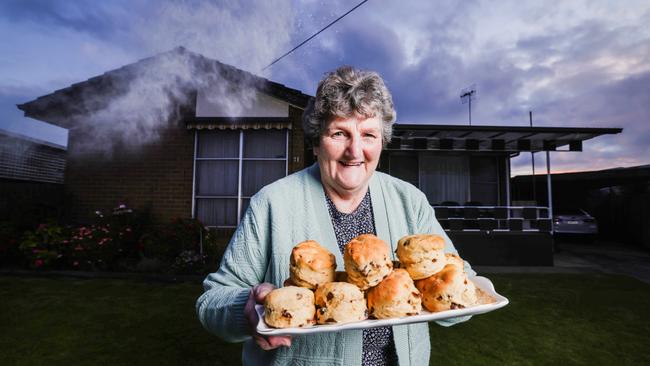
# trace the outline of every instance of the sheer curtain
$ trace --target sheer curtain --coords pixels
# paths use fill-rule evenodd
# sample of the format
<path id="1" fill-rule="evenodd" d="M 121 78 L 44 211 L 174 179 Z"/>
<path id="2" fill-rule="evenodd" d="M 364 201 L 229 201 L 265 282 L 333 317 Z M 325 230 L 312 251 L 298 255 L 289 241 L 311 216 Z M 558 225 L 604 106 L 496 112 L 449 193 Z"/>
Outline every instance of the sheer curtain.
<path id="1" fill-rule="evenodd" d="M 201 131 L 198 135 L 196 170 L 195 174 L 196 216 L 205 226 L 237 226 L 237 218 L 239 159 L 239 131 Z"/>
<path id="2" fill-rule="evenodd" d="M 242 216 L 249 204 L 250 198 L 264 186 L 287 175 L 287 129 L 250 129 L 248 130 L 232 130 L 202 131 L 198 134 L 195 184 L 196 206 L 196 217 L 208 226 L 233 227 L 238 223 L 238 206 L 242 206 L 239 211 Z M 240 136 L 244 138 L 240 157 Z M 241 193 L 238 185 L 241 176 Z"/>
<path id="3" fill-rule="evenodd" d="M 244 131 L 244 142 L 242 172 L 242 197 L 249 197 L 253 195 L 264 186 L 286 175 L 286 136 L 287 130 L 273 130 L 248 130 Z"/>
<path id="4" fill-rule="evenodd" d="M 445 201 L 455 201 L 462 205 L 468 200 L 469 184 L 469 158 L 464 156 L 426 155 L 420 155 L 420 188 L 426 195 L 430 203 L 435 204 L 439 204 Z"/>

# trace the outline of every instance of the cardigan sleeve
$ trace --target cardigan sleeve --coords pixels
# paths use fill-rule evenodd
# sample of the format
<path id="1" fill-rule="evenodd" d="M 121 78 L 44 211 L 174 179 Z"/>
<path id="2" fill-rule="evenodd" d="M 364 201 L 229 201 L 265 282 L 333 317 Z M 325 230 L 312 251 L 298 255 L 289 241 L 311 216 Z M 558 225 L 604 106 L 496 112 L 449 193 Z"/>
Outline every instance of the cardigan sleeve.
<path id="1" fill-rule="evenodd" d="M 445 242 L 445 246 L 444 251 L 447 253 L 453 253 L 459 255 L 451 240 L 435 217 L 435 213 L 433 207 L 428 202 L 428 201 L 422 192 L 422 197 L 416 201 L 419 202 L 418 228 L 420 228 L 419 232 L 426 233 L 431 233 L 439 235 L 443 237 Z M 436 321 L 439 325 L 447 327 L 470 320 L 472 316 L 464 316 L 437 321 Z M 468 276 L 475 276 L 477 273 L 473 270 L 468 262 L 464 260 L 464 269 Z"/>
<path id="2" fill-rule="evenodd" d="M 258 225 L 254 206 L 256 202 L 251 201 L 251 205 L 242 219 L 225 252 L 218 271 L 207 276 L 203 283 L 204 292 L 198 299 L 196 305 L 197 315 L 204 328 L 225 340 L 231 342 L 245 341 L 250 335 L 249 327 L 244 314 L 244 307 L 248 299 L 252 287 L 263 282 L 265 273 L 268 263 L 268 254 L 266 232 L 263 225 Z"/>

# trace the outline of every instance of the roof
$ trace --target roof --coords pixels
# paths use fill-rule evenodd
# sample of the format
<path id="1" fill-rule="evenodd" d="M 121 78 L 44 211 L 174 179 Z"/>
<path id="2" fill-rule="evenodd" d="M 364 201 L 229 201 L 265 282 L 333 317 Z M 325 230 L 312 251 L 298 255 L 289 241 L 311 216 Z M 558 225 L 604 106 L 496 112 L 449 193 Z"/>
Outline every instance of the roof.
<path id="1" fill-rule="evenodd" d="M 495 126 L 436 125 L 411 124 L 395 124 L 393 128 L 393 140 L 388 148 L 398 150 L 410 149 L 421 150 L 486 150 L 515 152 L 520 151 L 554 151 L 567 145 L 571 151 L 581 151 L 583 141 L 599 136 L 609 134 L 617 134 L 622 132 L 623 128 L 549 127 Z"/>
<path id="2" fill-rule="evenodd" d="M 649 165 L 645 165 L 630 167 L 620 167 L 595 171 L 576 172 L 568 173 L 556 173 L 552 174 L 554 181 L 597 180 L 639 180 L 647 182 L 650 182 L 650 163 Z"/>
<path id="3" fill-rule="evenodd" d="M 62 184 L 64 181 L 64 173 L 66 162 L 66 153 L 65 148 L 57 145 L 42 142 L 19 135 L 10 133 L 4 131 L 0 131 L 0 179 L 8 179 L 39 182 L 55 183 Z"/>
<path id="4" fill-rule="evenodd" d="M 28 102 L 16 106 L 24 112 L 26 116 L 47 121 L 65 127 L 71 128 L 68 116 L 75 115 L 83 115 L 106 107 L 112 97 L 118 96 L 126 92 L 130 81 L 138 71 L 163 58 L 181 56 L 186 57 L 197 69 L 206 74 L 217 72 L 219 77 L 235 84 L 244 81 L 266 94 L 270 95 L 297 107 L 304 109 L 310 97 L 300 91 L 258 76 L 251 73 L 206 57 L 188 50 L 183 47 L 178 47 L 170 51 L 146 58 L 114 70 L 108 71 L 103 74 L 58 90 Z M 89 95 L 101 95 L 101 98 L 84 98 Z M 193 77 L 201 78 L 200 74 Z"/>
<path id="5" fill-rule="evenodd" d="M 612 168 L 601 170 L 564 173 L 551 173 L 553 189 L 562 191 L 563 187 L 575 187 L 580 190 L 585 191 L 597 188 L 612 187 L 630 185 L 640 185 L 640 187 L 647 187 L 650 183 L 650 165 L 640 165 L 642 166 Z M 513 184 L 517 184 L 525 186 L 531 181 L 533 175 L 520 175 L 512 178 Z M 546 176 L 538 174 L 534 176 L 536 181 L 546 180 Z"/>

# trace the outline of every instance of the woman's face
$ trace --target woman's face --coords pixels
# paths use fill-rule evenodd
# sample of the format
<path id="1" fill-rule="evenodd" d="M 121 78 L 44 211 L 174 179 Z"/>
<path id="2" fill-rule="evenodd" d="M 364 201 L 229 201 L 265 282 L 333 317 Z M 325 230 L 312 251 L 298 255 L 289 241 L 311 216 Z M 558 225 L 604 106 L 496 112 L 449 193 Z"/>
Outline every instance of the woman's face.
<path id="1" fill-rule="evenodd" d="M 364 192 L 372 175 L 377 167 L 382 148 L 382 121 L 380 117 L 351 117 L 347 118 L 336 118 L 327 125 L 320 138 L 320 146 L 314 148 L 320 167 L 322 182 L 328 190 L 334 189 L 339 195 L 345 195 Z"/>

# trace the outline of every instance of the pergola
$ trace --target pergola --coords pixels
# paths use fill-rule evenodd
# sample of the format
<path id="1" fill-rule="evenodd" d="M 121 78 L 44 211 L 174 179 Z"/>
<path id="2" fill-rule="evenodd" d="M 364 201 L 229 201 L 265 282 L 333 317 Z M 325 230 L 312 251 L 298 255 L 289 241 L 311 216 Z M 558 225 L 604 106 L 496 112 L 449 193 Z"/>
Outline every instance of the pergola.
<path id="1" fill-rule="evenodd" d="M 510 171 L 508 163 L 506 174 L 506 206 L 483 206 L 457 205 L 450 206 L 443 204 L 435 205 L 438 218 L 446 229 L 451 231 L 496 230 L 509 230 L 552 231 L 552 196 L 550 151 L 582 151 L 583 141 L 607 134 L 616 134 L 623 132 L 621 128 L 546 127 L 500 126 L 432 125 L 409 124 L 395 124 L 391 143 L 387 147 L 387 151 L 449 151 L 482 153 L 494 152 L 506 154 L 510 158 L 522 152 L 546 152 L 546 172 L 548 207 L 528 206 L 511 206 L 509 181 Z"/>

